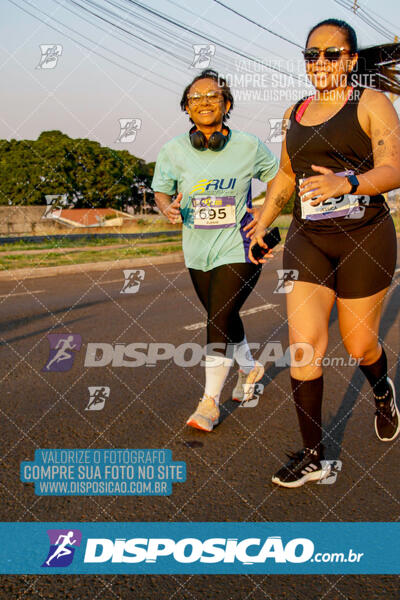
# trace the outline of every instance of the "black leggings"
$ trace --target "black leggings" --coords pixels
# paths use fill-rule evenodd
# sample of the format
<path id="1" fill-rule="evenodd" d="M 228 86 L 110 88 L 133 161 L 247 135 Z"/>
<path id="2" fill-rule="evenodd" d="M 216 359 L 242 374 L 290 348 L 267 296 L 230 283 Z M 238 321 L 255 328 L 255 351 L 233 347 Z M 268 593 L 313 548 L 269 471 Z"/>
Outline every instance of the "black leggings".
<path id="1" fill-rule="evenodd" d="M 196 292 L 201 302 L 207 311 L 207 344 L 238 344 L 244 339 L 244 328 L 239 313 L 242 306 L 257 282 L 261 271 L 262 266 L 251 263 L 234 263 L 219 266 L 207 271 L 189 268 L 189 272 Z M 225 346 L 225 354 L 228 347 Z"/>

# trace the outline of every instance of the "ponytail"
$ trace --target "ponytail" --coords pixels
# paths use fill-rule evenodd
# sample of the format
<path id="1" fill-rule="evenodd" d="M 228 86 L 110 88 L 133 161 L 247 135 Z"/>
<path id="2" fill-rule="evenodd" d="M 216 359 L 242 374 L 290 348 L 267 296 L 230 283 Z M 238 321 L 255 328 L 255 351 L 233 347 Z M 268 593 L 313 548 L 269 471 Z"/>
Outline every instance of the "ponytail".
<path id="1" fill-rule="evenodd" d="M 364 49 L 358 50 L 358 62 L 349 77 L 350 84 L 357 84 L 363 87 L 368 87 L 382 91 L 400 95 L 400 72 L 396 69 L 400 64 L 400 43 L 393 43 L 370 47 Z"/>

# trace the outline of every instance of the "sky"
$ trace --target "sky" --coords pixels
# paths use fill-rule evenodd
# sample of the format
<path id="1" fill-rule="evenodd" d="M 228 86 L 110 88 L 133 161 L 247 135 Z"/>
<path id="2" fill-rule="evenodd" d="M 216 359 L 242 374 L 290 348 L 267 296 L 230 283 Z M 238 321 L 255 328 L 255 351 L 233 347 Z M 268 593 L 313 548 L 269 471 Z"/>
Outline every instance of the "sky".
<path id="1" fill-rule="evenodd" d="M 274 120 L 281 118 L 285 109 L 311 90 L 305 78 L 301 52 L 309 29 L 320 20 L 331 17 L 344 19 L 356 29 L 360 47 L 393 41 L 395 33 L 400 33 L 400 4 L 398 0 L 359 0 L 356 15 L 341 4 L 353 6 L 353 0 L 246 0 L 224 0 L 223 4 L 241 14 L 235 14 L 215 0 L 189 1 L 183 0 L 33 0 L 0 0 L 0 67 L 2 84 L 0 122 L 0 139 L 36 139 L 42 131 L 57 129 L 74 138 L 87 138 L 116 149 L 126 150 L 147 161 L 154 161 L 163 143 L 189 129 L 188 117 L 180 110 L 179 104 L 183 89 L 201 70 L 195 63 L 200 51 L 193 46 L 206 46 L 210 66 L 226 76 L 234 92 L 235 104 L 229 124 L 231 128 L 244 130 L 257 135 L 279 156 L 280 142 L 273 133 Z M 46 46 L 55 46 L 55 59 L 44 64 L 42 57 Z M 130 133 L 120 136 L 126 121 L 134 126 Z"/>

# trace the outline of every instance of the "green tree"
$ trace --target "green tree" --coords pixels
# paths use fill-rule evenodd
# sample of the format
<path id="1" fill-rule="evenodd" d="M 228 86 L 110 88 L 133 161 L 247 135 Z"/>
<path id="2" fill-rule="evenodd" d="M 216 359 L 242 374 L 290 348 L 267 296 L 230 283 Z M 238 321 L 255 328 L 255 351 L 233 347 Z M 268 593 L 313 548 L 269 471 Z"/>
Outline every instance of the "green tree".
<path id="1" fill-rule="evenodd" d="M 94 141 L 84 138 L 73 139 L 58 130 L 41 132 L 37 140 L 0 140 L 0 205 L 23 205 L 46 204 L 45 195 L 66 195 L 68 201 L 78 207 L 110 207 L 122 209 L 129 205 L 139 207 L 143 197 L 143 189 L 147 191 L 146 200 L 149 204 L 154 202 L 153 195 L 149 188 L 155 163 L 146 164 L 144 160 L 136 157 L 125 150 L 119 151 L 104 147 Z"/>

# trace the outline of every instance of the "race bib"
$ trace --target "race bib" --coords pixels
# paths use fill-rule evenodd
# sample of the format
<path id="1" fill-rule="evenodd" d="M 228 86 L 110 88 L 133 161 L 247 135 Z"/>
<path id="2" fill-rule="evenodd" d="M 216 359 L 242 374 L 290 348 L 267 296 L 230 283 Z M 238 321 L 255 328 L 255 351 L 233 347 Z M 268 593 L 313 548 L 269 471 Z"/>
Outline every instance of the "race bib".
<path id="1" fill-rule="evenodd" d="M 303 219 L 312 220 L 316 220 L 341 217 L 347 217 L 354 213 L 359 213 L 359 199 L 364 197 L 362 196 L 346 194 L 336 198 L 330 198 L 315 206 L 313 206 L 309 203 L 313 200 L 301 201 L 301 211 Z"/>
<path id="2" fill-rule="evenodd" d="M 236 205 L 234 196 L 219 197 L 211 196 L 205 196 L 201 197 L 192 197 L 192 204 L 194 211 L 194 228 L 201 229 L 228 228 L 236 226 Z"/>
<path id="3" fill-rule="evenodd" d="M 319 197 L 311 197 L 303 202 L 300 195 L 301 209 L 301 215 L 303 219 L 310 220 L 318 220 L 332 218 L 343 217 L 352 218 L 352 214 L 355 217 L 359 217 L 360 213 L 360 199 L 362 199 L 364 203 L 368 204 L 369 202 L 365 202 L 366 196 L 358 195 L 345 194 L 336 198 L 329 198 L 316 206 L 312 206 L 310 203 Z M 355 173 L 349 170 L 334 174 L 345 177 L 344 176 L 352 175 Z M 299 179 L 299 185 L 305 180 L 303 179 Z"/>

